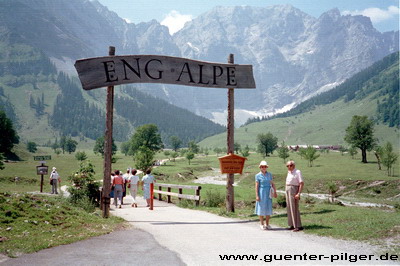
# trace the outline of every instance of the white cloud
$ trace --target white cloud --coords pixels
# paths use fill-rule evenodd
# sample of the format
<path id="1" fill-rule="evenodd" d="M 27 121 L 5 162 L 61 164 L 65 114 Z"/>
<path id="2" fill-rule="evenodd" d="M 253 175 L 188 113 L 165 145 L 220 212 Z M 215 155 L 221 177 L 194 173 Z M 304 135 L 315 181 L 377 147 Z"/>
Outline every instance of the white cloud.
<path id="1" fill-rule="evenodd" d="M 126 18 L 124 18 L 125 22 L 129 24 L 132 23 L 133 23 L 130 19 Z"/>
<path id="2" fill-rule="evenodd" d="M 361 15 L 369 17 L 373 23 L 377 23 L 385 21 L 394 18 L 394 17 L 399 15 L 399 8 L 395 6 L 390 6 L 385 10 L 386 9 L 374 8 L 369 8 L 362 10 L 348 11 L 344 11 L 343 14 L 346 15 L 350 14 L 353 15 Z"/>
<path id="3" fill-rule="evenodd" d="M 161 23 L 161 25 L 167 26 L 171 35 L 183 28 L 185 23 L 192 20 L 193 19 L 192 15 L 183 15 L 181 14 L 177 11 L 176 10 L 172 10 L 169 14 L 167 14 Z"/>

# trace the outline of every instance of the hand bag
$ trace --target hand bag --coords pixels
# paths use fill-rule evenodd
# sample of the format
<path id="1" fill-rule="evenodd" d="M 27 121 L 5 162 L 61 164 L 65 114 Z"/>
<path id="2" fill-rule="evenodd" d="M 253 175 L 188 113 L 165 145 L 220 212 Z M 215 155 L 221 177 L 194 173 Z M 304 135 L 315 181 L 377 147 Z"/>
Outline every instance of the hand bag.
<path id="1" fill-rule="evenodd" d="M 269 196 L 269 198 L 271 198 L 272 199 L 274 195 L 274 189 L 271 185 Z"/>

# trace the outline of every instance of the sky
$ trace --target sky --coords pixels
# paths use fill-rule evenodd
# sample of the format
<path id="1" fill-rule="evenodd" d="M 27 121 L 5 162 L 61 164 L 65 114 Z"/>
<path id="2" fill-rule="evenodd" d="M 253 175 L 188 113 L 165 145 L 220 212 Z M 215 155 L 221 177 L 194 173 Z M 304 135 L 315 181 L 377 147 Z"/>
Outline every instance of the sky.
<path id="1" fill-rule="evenodd" d="M 154 19 L 168 27 L 171 35 L 183 27 L 185 22 L 189 21 L 217 6 L 241 6 L 245 5 L 249 6 L 262 7 L 285 4 L 289 4 L 299 9 L 304 12 L 317 18 L 323 13 L 334 8 L 338 8 L 342 15 L 350 14 L 355 15 L 362 15 L 370 17 L 373 24 L 376 29 L 382 32 L 399 29 L 399 0 L 98 0 L 101 4 L 105 6 L 110 10 L 115 12 L 122 18 L 131 23 L 148 22 Z"/>

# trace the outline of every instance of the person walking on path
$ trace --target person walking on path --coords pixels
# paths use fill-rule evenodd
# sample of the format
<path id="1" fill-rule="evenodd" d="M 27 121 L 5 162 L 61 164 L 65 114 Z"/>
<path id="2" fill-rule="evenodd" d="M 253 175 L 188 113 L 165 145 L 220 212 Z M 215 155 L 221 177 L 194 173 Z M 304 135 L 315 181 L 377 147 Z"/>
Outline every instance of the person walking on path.
<path id="1" fill-rule="evenodd" d="M 125 196 L 126 198 L 127 190 L 127 185 L 129 181 L 131 174 L 131 169 L 130 167 L 128 168 L 127 169 L 126 173 L 122 175 L 122 176 L 124 180 L 123 188 L 123 192 L 121 204 L 123 204 L 124 198 Z"/>
<path id="2" fill-rule="evenodd" d="M 275 185 L 273 181 L 272 182 L 273 177 L 271 173 L 267 172 L 268 165 L 266 161 L 261 161 L 259 165 L 260 171 L 255 177 L 255 185 L 256 199 L 255 214 L 259 215 L 260 223 L 260 228 L 263 230 L 272 230 L 271 226 L 269 225 L 270 215 L 272 215 L 272 197 L 277 197 Z M 264 222 L 264 215 L 265 217 L 265 225 Z"/>
<path id="3" fill-rule="evenodd" d="M 61 180 L 60 176 L 56 170 L 56 167 L 53 167 L 50 176 L 50 183 L 52 186 L 52 190 L 51 194 L 58 194 L 58 190 L 57 188 L 59 181 L 61 184 Z"/>
<path id="4" fill-rule="evenodd" d="M 128 186 L 130 190 L 130 194 L 133 200 L 132 207 L 137 207 L 136 197 L 137 195 L 138 184 L 139 180 L 139 176 L 136 175 L 137 171 L 136 169 L 133 169 L 128 181 L 129 182 Z"/>
<path id="5" fill-rule="evenodd" d="M 300 197 L 304 184 L 303 178 L 300 170 L 295 168 L 295 162 L 292 160 L 286 163 L 288 170 L 286 181 L 286 195 L 287 213 L 289 230 L 298 231 L 303 230 L 300 215 L 299 205 Z"/>
<path id="6" fill-rule="evenodd" d="M 155 183 L 155 179 L 153 175 L 151 175 L 151 170 L 150 168 L 146 170 L 146 174 L 142 179 L 142 189 L 144 192 L 143 196 L 147 203 L 147 207 L 150 207 L 150 200 L 151 196 L 150 189 L 150 185 L 151 183 Z"/>
<path id="7" fill-rule="evenodd" d="M 124 180 L 122 176 L 121 177 L 120 172 L 119 170 L 115 170 L 115 175 L 113 179 L 112 184 L 114 188 L 114 201 L 115 207 L 121 208 L 122 206 L 122 200 L 123 190 Z"/>

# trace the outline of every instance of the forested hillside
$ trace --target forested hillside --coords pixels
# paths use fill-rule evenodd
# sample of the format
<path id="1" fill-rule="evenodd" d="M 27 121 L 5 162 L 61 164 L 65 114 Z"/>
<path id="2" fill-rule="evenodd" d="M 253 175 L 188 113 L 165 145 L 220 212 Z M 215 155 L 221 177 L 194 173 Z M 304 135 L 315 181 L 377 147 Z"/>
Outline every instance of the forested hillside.
<path id="1" fill-rule="evenodd" d="M 64 136 L 81 136 L 93 139 L 96 139 L 104 134 L 105 122 L 105 113 L 93 104 L 89 104 L 82 96 L 81 88 L 70 80 L 65 74 L 61 73 L 58 76 L 57 83 L 62 93 L 58 95 L 55 102 L 53 114 L 50 119 L 50 124 Z"/>
<path id="2" fill-rule="evenodd" d="M 172 136 L 177 136 L 182 140 L 185 145 L 192 140 L 197 142 L 209 136 L 221 133 L 225 130 L 225 127 L 218 125 L 203 117 L 196 116 L 184 109 L 172 105 L 163 100 L 153 97 L 138 90 L 131 86 L 129 86 L 123 91 L 131 97 L 116 97 L 114 106 L 117 114 L 125 118 L 134 125 L 137 126 L 150 123 L 156 124 L 160 130 L 162 139 L 164 143 L 169 144 L 169 138 Z"/>
<path id="3" fill-rule="evenodd" d="M 246 124 L 279 118 L 294 116 L 313 110 L 318 106 L 332 103 L 342 98 L 346 102 L 353 100 L 360 100 L 365 98 L 376 92 L 375 98 L 380 98 L 383 100 L 377 100 L 378 108 L 374 118 L 377 122 L 381 122 L 391 127 L 399 127 L 400 123 L 399 118 L 399 51 L 388 56 L 350 78 L 340 85 L 333 89 L 303 102 L 296 107 L 287 112 L 270 117 L 249 119 Z"/>
<path id="4" fill-rule="evenodd" d="M 142 125 L 151 123 L 157 125 L 164 143 L 168 146 L 170 137 L 175 136 L 179 137 L 185 146 L 191 140 L 199 141 L 206 137 L 220 133 L 226 129 L 224 127 L 214 123 L 207 119 L 193 114 L 181 108 L 173 106 L 165 101 L 139 91 L 130 85 L 116 88 L 123 91 L 123 93 L 115 92 L 114 103 L 114 126 L 113 135 L 115 140 L 120 141 L 125 141 L 129 139 L 135 128 Z M 105 108 L 98 107 L 99 103 L 89 103 L 83 96 L 83 91 L 80 87 L 64 74 L 60 73 L 57 81 L 58 85 L 61 90 L 61 94 L 57 96 L 53 114 L 50 120 L 52 126 L 60 131 L 64 136 L 83 137 L 94 139 L 104 135 L 105 121 Z M 96 96 L 92 92 L 91 95 Z"/>
<path id="5" fill-rule="evenodd" d="M 4 110 L 8 118 L 12 120 L 22 142 L 34 141 L 40 144 L 53 143 L 57 137 L 70 136 L 82 141 L 86 139 L 96 139 L 104 134 L 105 122 L 105 102 L 104 90 L 97 92 L 87 92 L 82 89 L 78 81 L 61 72 L 57 72 L 56 68 L 45 54 L 30 46 L 16 43 L 12 44 L 7 41 L 0 41 L 0 110 Z M 117 141 L 127 141 L 138 126 L 152 122 L 158 126 L 165 145 L 169 146 L 169 137 L 174 135 L 180 138 L 185 146 L 189 140 L 199 141 L 206 137 L 223 132 L 225 128 L 208 120 L 149 95 L 128 86 L 116 88 L 113 138 Z"/>
<path id="6" fill-rule="evenodd" d="M 16 106 L 12 104 L 15 93 L 15 90 L 29 90 L 29 107 L 35 110 L 36 114 L 40 115 L 43 108 L 47 103 L 44 102 L 45 97 L 42 95 L 40 98 L 35 96 L 43 83 L 52 83 L 57 73 L 56 69 L 47 56 L 38 50 L 27 45 L 19 44 L 12 44 L 6 41 L 2 43 L 0 40 L 0 107 L 13 122 L 16 128 L 20 128 L 24 123 L 22 116 L 17 114 Z M 25 97 L 19 99 L 21 103 L 27 98 Z"/>

